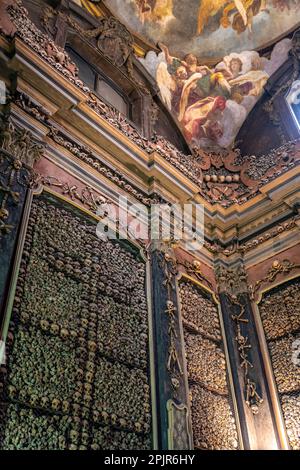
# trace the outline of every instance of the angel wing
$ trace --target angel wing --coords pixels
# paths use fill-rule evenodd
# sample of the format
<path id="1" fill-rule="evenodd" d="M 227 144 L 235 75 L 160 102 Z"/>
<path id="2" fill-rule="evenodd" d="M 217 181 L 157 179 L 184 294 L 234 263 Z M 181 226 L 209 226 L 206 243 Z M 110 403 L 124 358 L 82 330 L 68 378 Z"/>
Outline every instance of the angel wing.
<path id="1" fill-rule="evenodd" d="M 171 111 L 172 103 L 172 91 L 175 91 L 176 84 L 173 78 L 168 71 L 168 67 L 165 62 L 161 62 L 157 67 L 156 76 L 157 83 L 159 87 L 162 99 L 167 108 Z"/>
<path id="2" fill-rule="evenodd" d="M 229 82 L 231 86 L 238 85 L 242 85 L 248 82 L 252 83 L 252 89 L 249 94 L 253 96 L 259 96 L 264 86 L 268 80 L 269 79 L 269 75 L 264 71 L 250 71 L 245 74 L 235 79 L 230 80 Z"/>
<path id="3" fill-rule="evenodd" d="M 248 19 L 247 12 L 243 4 L 243 1 L 241 0 L 235 0 L 234 3 L 237 9 L 241 16 L 245 26 L 247 26 L 248 22 Z"/>
<path id="4" fill-rule="evenodd" d="M 186 81 L 182 90 L 180 104 L 178 120 L 182 121 L 187 106 L 188 100 L 192 85 L 198 80 L 202 78 L 204 74 L 200 73 L 195 73 Z"/>

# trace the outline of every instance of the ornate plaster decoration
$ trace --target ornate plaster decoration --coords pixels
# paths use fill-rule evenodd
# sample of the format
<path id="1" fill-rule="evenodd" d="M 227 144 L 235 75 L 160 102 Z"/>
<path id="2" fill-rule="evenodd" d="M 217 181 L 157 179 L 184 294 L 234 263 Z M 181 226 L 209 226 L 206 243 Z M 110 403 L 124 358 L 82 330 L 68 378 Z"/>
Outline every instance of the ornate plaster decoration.
<path id="1" fill-rule="evenodd" d="M 300 264 L 294 263 L 287 259 L 281 261 L 275 260 L 272 264 L 267 273 L 263 278 L 256 281 L 254 285 L 249 285 L 249 291 L 251 299 L 254 301 L 255 295 L 262 285 L 267 283 L 271 284 L 275 281 L 278 275 L 283 274 L 288 274 L 294 270 L 300 269 Z"/>
<path id="2" fill-rule="evenodd" d="M 86 163 L 121 188 L 129 193 L 144 204 L 148 206 L 156 200 L 155 195 L 153 198 L 147 197 L 137 189 L 136 189 L 130 184 L 127 181 L 117 170 L 110 169 L 94 156 L 91 150 L 86 147 L 73 142 L 52 125 L 51 125 L 49 134 L 48 135 L 55 142 L 65 148 L 82 161 Z"/>
<path id="3" fill-rule="evenodd" d="M 297 227 L 297 222 L 299 221 L 300 215 L 294 217 L 290 220 L 288 222 L 284 222 L 280 224 L 270 231 L 263 234 L 259 237 L 239 246 L 237 249 L 238 252 L 244 253 L 249 251 L 253 249 L 267 241 L 278 236 L 283 233 L 293 229 Z"/>
<path id="4" fill-rule="evenodd" d="M 58 17 L 62 19 L 65 23 L 74 29 L 79 35 L 88 40 L 96 42 L 96 46 L 100 52 L 116 66 L 119 68 L 125 68 L 129 77 L 149 95 L 149 91 L 139 82 L 134 75 L 133 70 L 134 44 L 134 40 L 131 34 L 125 26 L 113 16 L 98 18 L 99 26 L 85 31 L 74 18 L 62 11 L 56 10 L 49 6 L 43 11 L 42 22 L 46 30 L 53 35 L 53 29 L 51 25 L 52 20 Z"/>
<path id="5" fill-rule="evenodd" d="M 2 121 L 1 142 L 1 148 L 12 155 L 17 158 L 26 166 L 31 168 L 39 161 L 43 154 L 45 150 L 45 144 L 41 142 L 37 142 L 35 141 L 31 132 L 27 130 L 18 128 L 9 119 L 6 121 Z"/>
<path id="6" fill-rule="evenodd" d="M 7 160 L 1 152 L 0 154 L 0 166 L 1 170 L 0 185 L 0 194 L 1 198 L 0 215 L 0 238 L 4 235 L 10 233 L 15 226 L 8 223 L 10 215 L 8 207 L 8 202 L 11 201 L 16 205 L 19 203 L 20 193 L 15 189 L 16 184 L 19 185 L 19 183 L 24 184 L 20 179 L 20 171 L 22 167 L 22 162 L 18 160 L 7 161 Z"/>
<path id="7" fill-rule="evenodd" d="M 240 294 L 248 292 L 247 275 L 243 267 L 239 266 L 235 269 L 229 269 L 221 265 L 218 265 L 215 270 L 216 278 L 218 282 L 218 293 L 224 293 L 228 294 L 232 296 L 236 296 Z"/>
<path id="8" fill-rule="evenodd" d="M 211 290 L 212 288 L 213 287 L 211 283 L 203 273 L 202 270 L 202 266 L 200 261 L 195 259 L 191 262 L 187 261 L 179 262 L 178 260 L 178 264 L 184 267 L 186 271 L 187 274 L 190 275 L 196 279 L 197 281 L 206 283 Z"/>
<path id="9" fill-rule="evenodd" d="M 50 121 L 50 116 L 46 109 L 41 106 L 36 104 L 31 98 L 24 93 L 17 92 L 15 103 L 22 108 L 22 109 L 42 123 L 46 124 L 50 131 L 47 136 L 54 140 L 54 141 L 68 150 L 79 159 L 91 166 L 102 174 L 115 184 L 130 193 L 144 204 L 148 205 L 162 200 L 153 194 L 148 198 L 142 193 L 135 188 L 117 171 L 109 168 L 93 155 L 92 151 L 85 146 L 70 141 L 70 139 L 62 133 L 62 131 L 57 129 L 52 121 Z"/>

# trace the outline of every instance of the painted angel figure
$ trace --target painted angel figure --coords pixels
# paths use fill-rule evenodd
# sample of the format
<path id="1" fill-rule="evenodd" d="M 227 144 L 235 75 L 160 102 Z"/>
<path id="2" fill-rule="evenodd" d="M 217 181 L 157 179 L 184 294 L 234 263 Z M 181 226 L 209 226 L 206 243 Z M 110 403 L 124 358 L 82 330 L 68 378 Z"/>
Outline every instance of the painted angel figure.
<path id="1" fill-rule="evenodd" d="M 139 19 L 143 24 L 147 21 L 157 23 L 166 24 L 169 20 L 174 18 L 173 11 L 173 0 L 134 0 L 134 4 L 135 3 L 138 10 Z"/>
<path id="2" fill-rule="evenodd" d="M 181 60 L 170 55 L 168 48 L 159 42 L 159 46 L 164 53 L 166 61 L 161 62 L 158 67 L 156 73 L 156 79 L 161 93 L 162 99 L 170 111 L 173 111 L 177 116 L 180 111 L 180 105 L 183 89 L 188 79 L 196 74 L 198 78 L 201 78 L 211 70 L 206 66 L 199 66 L 196 56 L 192 54 L 188 54 Z"/>
<path id="3" fill-rule="evenodd" d="M 252 30 L 253 17 L 262 11 L 267 11 L 266 4 L 267 0 L 201 0 L 198 15 L 198 23 L 197 30 L 198 34 L 202 33 L 210 18 L 216 15 L 222 10 L 222 17 L 220 21 L 220 26 L 227 27 L 231 25 L 233 29 L 240 33 L 247 29 Z M 234 13 L 232 22 L 230 21 L 229 16 Z"/>

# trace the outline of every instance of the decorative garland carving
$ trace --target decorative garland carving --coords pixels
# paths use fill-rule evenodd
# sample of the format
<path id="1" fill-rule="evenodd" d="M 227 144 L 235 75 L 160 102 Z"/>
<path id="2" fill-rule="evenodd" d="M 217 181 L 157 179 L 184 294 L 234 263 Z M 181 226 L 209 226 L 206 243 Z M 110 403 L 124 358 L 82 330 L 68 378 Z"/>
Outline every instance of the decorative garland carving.
<path id="1" fill-rule="evenodd" d="M 185 269 L 187 274 L 190 275 L 196 279 L 200 282 L 203 282 L 207 284 L 209 288 L 213 287 L 210 281 L 206 278 L 202 272 L 201 262 L 195 259 L 191 262 L 187 261 L 186 260 L 182 262 L 178 262 L 178 264 L 183 266 Z"/>
<path id="2" fill-rule="evenodd" d="M 90 211 L 96 214 L 99 214 L 99 209 L 102 205 L 106 206 L 108 201 L 105 197 L 98 194 L 90 187 L 86 186 L 79 191 L 76 185 L 69 186 L 71 185 L 67 182 L 61 182 L 58 178 L 49 176 L 45 176 L 35 173 L 32 178 L 31 186 L 35 186 L 36 187 L 40 184 L 50 187 L 58 188 L 61 190 L 61 194 L 65 196 L 69 196 L 72 201 L 76 201 L 87 207 Z"/>
<path id="3" fill-rule="evenodd" d="M 38 120 L 38 121 L 47 125 L 50 125 L 49 121 L 50 117 L 50 113 L 42 106 L 38 104 L 30 97 L 24 93 L 16 91 L 13 97 L 13 101 L 15 105 L 16 105 L 22 109 L 28 114 Z"/>
<path id="4" fill-rule="evenodd" d="M 42 33 L 33 23 L 28 17 L 28 13 L 21 0 L 16 0 L 14 4 L 8 5 L 7 10 L 9 18 L 16 30 L 15 35 L 19 37 L 45 60 L 54 67 L 74 84 L 82 89 L 83 91 L 88 92 L 89 90 L 78 77 L 78 69 L 75 63 L 70 60 L 70 58 L 64 49 L 56 45 L 50 37 Z"/>
<path id="5" fill-rule="evenodd" d="M 299 164 L 300 156 L 299 146 L 294 142 L 290 142 L 275 150 L 271 151 L 268 155 L 258 156 L 241 156 L 239 150 L 228 150 L 217 153 L 210 153 L 200 149 L 194 149 L 193 156 L 203 172 L 203 179 L 202 190 L 205 198 L 210 202 L 215 201 L 228 208 L 233 203 L 241 204 L 258 193 L 260 187 L 261 187 L 278 175 L 295 165 L 295 158 Z"/>
<path id="6" fill-rule="evenodd" d="M 266 283 L 270 283 L 274 282 L 279 274 L 288 274 L 296 269 L 300 269 L 300 264 L 296 264 L 286 259 L 287 260 L 279 261 L 277 260 L 273 261 L 272 265 L 269 269 L 265 277 L 261 279 L 256 281 L 254 285 L 249 285 L 249 292 L 251 300 L 254 300 L 255 295 L 260 288 L 262 284 Z"/>
<path id="7" fill-rule="evenodd" d="M 55 127 L 54 123 L 50 121 L 49 113 L 41 106 L 36 104 L 31 98 L 24 93 L 16 92 L 14 102 L 29 114 L 41 122 L 47 125 L 49 129 L 48 137 L 71 152 L 75 156 L 95 169 L 106 177 L 115 184 L 132 195 L 144 204 L 148 206 L 152 203 L 162 202 L 162 198 L 153 194 L 149 197 L 145 197 L 145 195 L 135 188 L 116 170 L 109 168 L 93 155 L 92 151 L 86 146 L 81 145 L 74 142 Z"/>
<path id="8" fill-rule="evenodd" d="M 76 143 L 67 138 L 57 129 L 52 124 L 48 135 L 55 142 L 65 148 L 82 161 L 89 165 L 125 191 L 129 193 L 145 205 L 149 206 L 153 203 L 161 201 L 154 196 L 153 197 L 147 197 L 137 189 L 135 189 L 118 171 L 109 168 L 101 162 L 98 158 L 94 156 L 91 150 Z"/>

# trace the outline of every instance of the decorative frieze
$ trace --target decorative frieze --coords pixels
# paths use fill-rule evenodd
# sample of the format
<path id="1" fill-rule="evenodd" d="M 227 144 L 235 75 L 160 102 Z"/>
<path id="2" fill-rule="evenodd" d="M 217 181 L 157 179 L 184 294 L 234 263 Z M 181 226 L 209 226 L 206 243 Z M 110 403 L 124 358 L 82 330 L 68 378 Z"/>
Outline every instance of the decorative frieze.
<path id="1" fill-rule="evenodd" d="M 45 176 L 35 173 L 32 177 L 31 183 L 31 187 L 37 187 L 38 185 L 42 185 L 47 187 L 54 188 L 61 191 L 61 194 L 68 197 L 73 201 L 81 203 L 82 205 L 86 207 L 92 212 L 99 215 L 100 213 L 99 209 L 102 207 L 107 207 L 108 201 L 105 197 L 100 195 L 94 191 L 91 187 L 85 186 L 81 189 L 78 188 L 77 185 L 71 185 L 67 182 L 61 182 L 58 178 L 49 176 Z"/>

